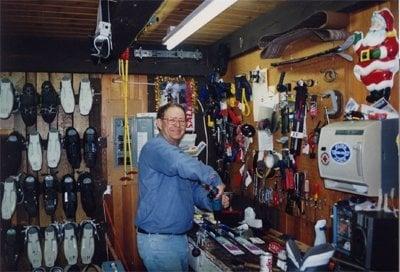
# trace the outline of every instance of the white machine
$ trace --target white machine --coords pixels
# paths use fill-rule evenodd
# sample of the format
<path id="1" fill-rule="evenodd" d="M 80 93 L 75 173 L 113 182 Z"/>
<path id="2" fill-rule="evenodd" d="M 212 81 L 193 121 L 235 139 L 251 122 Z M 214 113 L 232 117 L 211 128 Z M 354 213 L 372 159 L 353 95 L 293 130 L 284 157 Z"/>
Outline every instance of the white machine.
<path id="1" fill-rule="evenodd" d="M 398 152 L 396 144 L 396 137 L 398 134 L 399 122 L 398 118 L 379 121 L 371 120 L 338 122 L 332 123 L 322 128 L 318 145 L 318 163 L 320 176 L 324 179 L 325 188 L 369 196 L 377 196 L 381 187 L 383 192 L 389 192 L 391 188 L 398 188 Z"/>

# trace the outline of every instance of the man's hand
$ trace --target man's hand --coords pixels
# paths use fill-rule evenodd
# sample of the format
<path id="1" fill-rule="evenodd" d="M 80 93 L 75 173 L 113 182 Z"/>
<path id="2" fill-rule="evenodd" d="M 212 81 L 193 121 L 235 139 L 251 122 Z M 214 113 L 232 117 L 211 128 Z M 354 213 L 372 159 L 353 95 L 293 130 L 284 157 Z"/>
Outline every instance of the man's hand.
<path id="1" fill-rule="evenodd" d="M 225 186 L 225 184 L 221 183 L 221 184 L 216 186 L 216 187 L 218 190 L 218 192 L 215 198 L 221 198 L 224 192 Z"/>
<path id="2" fill-rule="evenodd" d="M 222 203 L 222 207 L 225 209 L 229 207 L 230 205 L 230 199 L 228 195 L 224 194 L 223 193 L 221 201 Z"/>

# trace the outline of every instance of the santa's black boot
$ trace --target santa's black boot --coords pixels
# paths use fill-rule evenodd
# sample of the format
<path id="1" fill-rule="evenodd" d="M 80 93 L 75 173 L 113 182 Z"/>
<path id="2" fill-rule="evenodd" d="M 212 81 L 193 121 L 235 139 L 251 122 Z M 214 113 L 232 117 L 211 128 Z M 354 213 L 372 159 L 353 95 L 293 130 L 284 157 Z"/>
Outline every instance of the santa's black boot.
<path id="1" fill-rule="evenodd" d="M 388 102 L 390 97 L 391 92 L 391 88 L 390 87 L 386 87 L 388 88 L 383 89 L 383 96 Z"/>
<path id="2" fill-rule="evenodd" d="M 376 90 L 372 91 L 371 91 L 369 95 L 366 98 L 367 102 L 372 103 L 373 103 L 378 100 L 383 96 L 381 90 L 378 91 Z"/>

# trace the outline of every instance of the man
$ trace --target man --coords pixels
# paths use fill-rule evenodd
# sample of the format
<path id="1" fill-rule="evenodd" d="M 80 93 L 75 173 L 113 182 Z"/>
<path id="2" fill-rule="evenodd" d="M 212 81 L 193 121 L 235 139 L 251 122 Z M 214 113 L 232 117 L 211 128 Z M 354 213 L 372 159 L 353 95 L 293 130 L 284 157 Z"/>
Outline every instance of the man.
<path id="1" fill-rule="evenodd" d="M 178 146 L 185 133 L 186 124 L 185 111 L 180 104 L 168 103 L 158 110 L 156 123 L 161 135 L 148 141 L 142 148 L 138 163 L 139 173 L 139 205 L 136 219 L 138 251 L 148 271 L 188 271 L 188 243 L 186 233 L 192 228 L 194 205 L 202 209 L 212 210 L 211 201 L 207 196 L 207 192 L 198 182 L 216 187 L 218 191 L 216 198 L 222 198 L 222 205 L 226 208 L 229 204 L 228 196 L 223 196 L 225 186 L 216 172 L 210 167 L 195 158 L 189 156 L 180 150 Z"/>
<path id="2" fill-rule="evenodd" d="M 393 86 L 393 79 L 394 75 L 399 69 L 398 51 L 399 47 L 396 35 L 396 31 L 393 27 L 394 19 L 393 15 L 386 7 L 384 9 L 374 12 L 371 18 L 371 26 L 368 32 L 364 38 L 362 32 L 355 32 L 354 50 L 359 56 L 359 63 L 354 68 L 354 73 L 357 79 L 362 82 L 370 93 L 365 100 L 372 103 L 383 97 L 388 101 L 390 96 L 390 91 Z"/>

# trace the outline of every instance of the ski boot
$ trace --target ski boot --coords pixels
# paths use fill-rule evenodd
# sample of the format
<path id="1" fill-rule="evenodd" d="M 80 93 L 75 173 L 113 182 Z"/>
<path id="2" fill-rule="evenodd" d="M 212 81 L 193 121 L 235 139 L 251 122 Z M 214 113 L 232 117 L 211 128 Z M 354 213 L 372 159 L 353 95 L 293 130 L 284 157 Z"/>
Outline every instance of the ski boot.
<path id="1" fill-rule="evenodd" d="M 43 193 L 44 191 L 43 197 L 44 209 L 47 215 L 53 216 L 57 208 L 58 200 L 58 192 L 57 194 L 58 188 L 58 182 L 54 176 L 50 175 L 46 175 L 44 178 L 43 183 Z"/>
<path id="2" fill-rule="evenodd" d="M 68 174 L 63 177 L 61 188 L 62 186 L 63 204 L 63 208 L 66 218 L 70 219 L 74 219 L 77 208 L 77 187 L 75 179 L 70 175 Z"/>
<path id="3" fill-rule="evenodd" d="M 80 188 L 81 196 L 81 201 L 82 207 L 85 212 L 87 216 L 92 217 L 96 209 L 96 199 L 94 193 L 95 188 L 94 187 L 94 182 L 92 177 L 90 173 L 89 172 L 85 172 L 80 175 L 78 179 L 78 183 Z"/>
<path id="4" fill-rule="evenodd" d="M 2 244 L 3 257 L 4 263 L 3 263 L 5 271 L 14 271 L 18 270 L 19 251 L 18 244 L 19 246 L 18 236 L 17 238 L 18 233 L 16 229 L 14 227 L 10 227 L 3 235 L 2 240 L 3 246 Z"/>
<path id="5" fill-rule="evenodd" d="M 78 255 L 77 236 L 76 232 L 77 226 L 77 224 L 73 222 L 68 222 L 63 225 L 63 244 L 64 254 L 67 261 L 68 265 L 74 265 L 77 263 Z"/>
<path id="6" fill-rule="evenodd" d="M 60 160 L 61 154 L 61 150 L 60 135 L 57 129 L 53 128 L 48 132 L 47 157 L 47 161 L 48 167 L 52 168 L 56 168 L 58 165 Z"/>
<path id="7" fill-rule="evenodd" d="M 41 265 L 42 259 L 42 251 L 39 239 L 39 235 L 40 229 L 38 226 L 36 226 L 30 225 L 32 226 L 27 226 L 25 230 L 25 241 L 27 245 L 27 254 L 29 261 L 34 269 L 38 269 Z"/>
<path id="8" fill-rule="evenodd" d="M 63 272 L 64 270 L 64 269 L 58 266 L 54 266 L 50 268 L 49 271 L 50 272 Z"/>
<path id="9" fill-rule="evenodd" d="M 15 177 L 11 176 L 7 178 L 6 179 L 4 183 L 4 187 L 1 205 L 1 215 L 3 220 L 7 220 L 11 219 L 16 207 L 16 205 L 17 199 Z"/>
<path id="10" fill-rule="evenodd" d="M 25 179 L 23 183 L 24 207 L 30 217 L 36 217 L 38 214 L 38 193 L 39 195 L 38 188 L 38 183 L 37 179 L 33 176 L 32 175 L 28 175 Z"/>
<path id="11" fill-rule="evenodd" d="M 48 267 L 53 267 L 57 258 L 58 252 L 58 243 L 60 232 L 59 227 L 57 223 L 53 223 L 48 226 L 45 230 L 44 254 L 44 258 L 45 266 Z"/>
<path id="12" fill-rule="evenodd" d="M 95 247 L 95 242 L 94 238 L 96 234 L 97 237 L 97 227 L 93 220 L 83 220 L 80 225 L 82 230 L 81 245 L 80 252 L 82 263 L 86 265 L 91 263 L 93 255 L 94 255 Z"/>
<path id="13" fill-rule="evenodd" d="M 37 131 L 35 132 L 30 134 L 29 136 L 28 153 L 27 151 L 28 156 L 28 160 L 32 170 L 37 171 L 41 170 L 42 166 L 42 154 L 41 139 L 40 135 Z"/>

